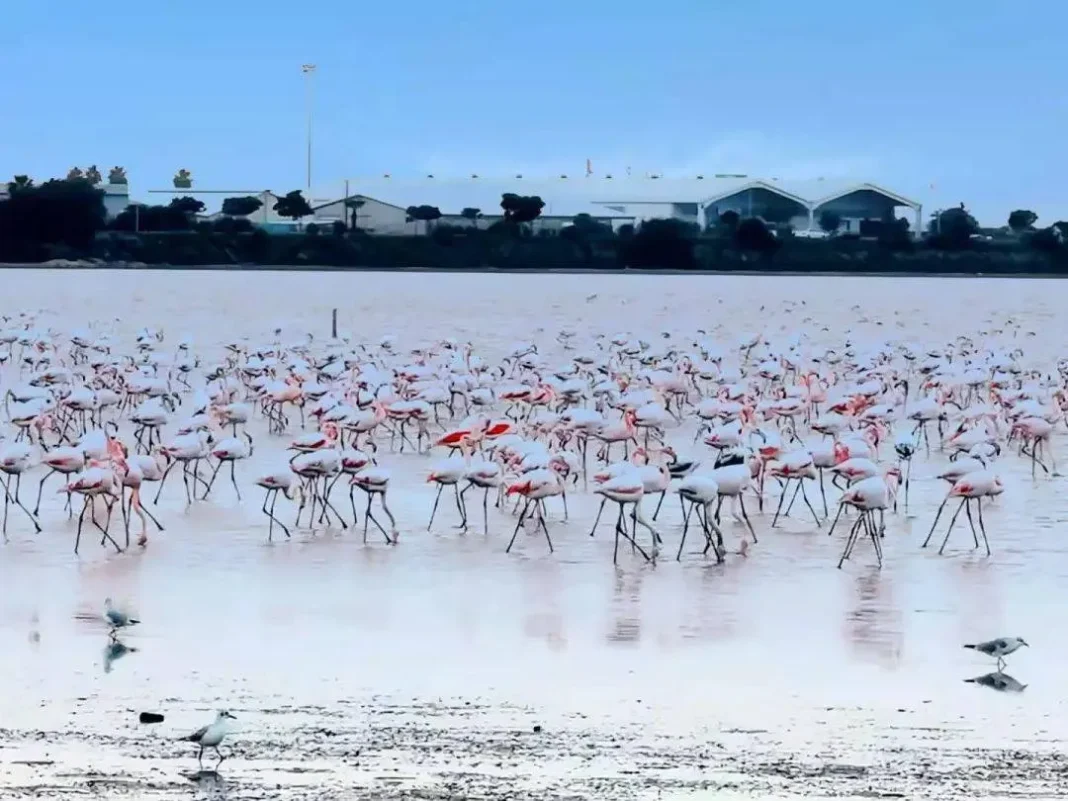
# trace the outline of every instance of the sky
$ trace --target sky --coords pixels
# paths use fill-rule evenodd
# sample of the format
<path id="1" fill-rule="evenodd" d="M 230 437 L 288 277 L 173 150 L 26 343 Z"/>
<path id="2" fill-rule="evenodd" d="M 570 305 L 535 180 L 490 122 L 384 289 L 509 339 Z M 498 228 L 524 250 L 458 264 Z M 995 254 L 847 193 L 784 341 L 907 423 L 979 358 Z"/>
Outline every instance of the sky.
<path id="1" fill-rule="evenodd" d="M 983 224 L 1001 224 L 1013 208 L 1032 208 L 1046 224 L 1068 217 L 1068 160 L 1063 142 L 1068 131 L 1068 3 L 1063 0 L 914 0 L 799 3 L 782 0 L 639 0 L 517 3 L 482 0 L 379 2 L 317 0 L 306 5 L 269 0 L 103 0 L 2 0 L 0 12 L 6 43 L 0 50 L 0 177 L 26 172 L 38 179 L 62 176 L 74 165 L 125 166 L 134 198 L 151 200 L 148 189 L 167 188 L 176 169 L 190 169 L 197 188 L 286 191 L 306 185 L 308 91 L 301 64 L 316 64 L 312 88 L 313 186 L 368 176 L 581 174 L 589 158 L 595 173 L 738 173 L 786 179 L 833 178 L 875 182 L 933 208 L 965 202 Z"/>

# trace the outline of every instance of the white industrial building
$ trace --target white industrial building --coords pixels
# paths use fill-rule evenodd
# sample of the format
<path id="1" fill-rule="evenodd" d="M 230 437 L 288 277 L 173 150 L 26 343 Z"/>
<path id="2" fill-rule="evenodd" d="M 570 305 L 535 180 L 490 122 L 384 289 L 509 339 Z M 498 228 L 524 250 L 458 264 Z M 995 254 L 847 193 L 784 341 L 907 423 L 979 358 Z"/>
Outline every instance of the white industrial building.
<path id="1" fill-rule="evenodd" d="M 796 231 L 817 230 L 822 212 L 834 212 L 841 218 L 840 232 L 858 232 L 861 221 L 906 216 L 914 233 L 923 230 L 922 203 L 871 183 L 818 179 L 799 181 L 754 178 L 743 175 L 660 177 L 562 176 L 551 179 L 516 176 L 511 179 L 425 177 L 417 179 L 386 176 L 345 181 L 330 188 L 319 188 L 310 195 L 317 223 L 343 219 L 351 222 L 352 210 L 346 212 L 345 197 L 357 197 L 365 202 L 356 212 L 358 227 L 381 234 L 412 234 L 425 229 L 407 220 L 406 208 L 426 204 L 440 209 L 444 223 L 487 226 L 501 216 L 500 200 L 503 193 L 540 196 L 545 203 L 540 227 L 551 229 L 561 228 L 578 214 L 587 214 L 613 226 L 655 218 L 674 218 L 696 223 L 702 230 L 730 209 L 745 217 L 761 217 L 770 223 L 791 225 Z M 476 224 L 460 216 L 464 208 L 477 208 L 483 217 Z"/>

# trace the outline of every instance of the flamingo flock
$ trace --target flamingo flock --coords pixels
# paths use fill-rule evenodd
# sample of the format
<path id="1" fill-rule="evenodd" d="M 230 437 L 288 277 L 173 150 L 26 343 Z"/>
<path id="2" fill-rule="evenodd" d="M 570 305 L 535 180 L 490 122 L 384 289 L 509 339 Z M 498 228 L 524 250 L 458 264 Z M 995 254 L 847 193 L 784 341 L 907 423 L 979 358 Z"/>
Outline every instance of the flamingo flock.
<path id="1" fill-rule="evenodd" d="M 755 332 L 728 342 L 700 330 L 690 335 L 542 333 L 495 355 L 453 338 L 401 347 L 397 337 L 282 340 L 281 334 L 215 343 L 199 353 L 190 337 L 171 340 L 157 326 L 124 333 L 99 325 L 66 332 L 47 327 L 30 313 L 0 323 L 0 371 L 7 422 L 0 439 L 3 538 L 20 525 L 28 536 L 41 536 L 44 487 L 57 474 L 78 553 L 84 529 L 95 529 L 101 544 L 121 553 L 131 547 L 131 521 L 139 521 L 135 545 L 147 546 L 150 520 L 157 534 L 165 531 L 158 504 L 173 473 L 181 472 L 185 505 L 213 503 L 220 472 L 243 505 L 242 483 L 261 488 L 267 541 L 305 531 L 377 531 L 386 545 L 400 544 L 402 526 L 388 504 L 393 468 L 402 476 L 416 470 L 435 491 L 424 528 L 409 502 L 401 510 L 406 541 L 455 513 L 454 531 L 491 538 L 502 532 L 502 552 L 511 553 L 523 531 L 554 554 L 578 534 L 568 519 L 568 495 L 590 497 L 600 505 L 588 537 L 595 537 L 606 506 L 613 509 L 613 557 L 657 561 L 667 538 L 678 536 L 675 560 L 748 557 L 769 534 L 841 533 L 838 568 L 862 545 L 881 568 L 885 549 L 926 548 L 946 516 L 938 554 L 944 554 L 962 512 L 972 535 L 972 549 L 988 557 L 993 552 L 986 524 L 1005 489 L 998 467 L 1007 459 L 1022 460 L 1035 483 L 1057 477 L 1053 433 L 1068 420 L 1068 360 L 1046 365 L 1027 359 L 1014 324 L 945 342 L 845 339 L 835 348 L 819 345 L 807 333 Z M 887 536 L 887 516 L 908 514 L 909 486 L 918 479 L 947 486 L 922 544 Z M 20 489 L 24 472 L 40 475 L 32 511 Z M 272 456 L 277 466 L 249 475 L 240 464 Z M 692 527 L 705 538 L 700 553 L 687 554 L 684 543 Z M 468 515 L 469 494 L 480 494 L 481 515 Z M 157 485 L 150 504 L 140 494 L 146 483 Z M 349 504 L 339 501 L 337 483 L 347 484 Z"/>

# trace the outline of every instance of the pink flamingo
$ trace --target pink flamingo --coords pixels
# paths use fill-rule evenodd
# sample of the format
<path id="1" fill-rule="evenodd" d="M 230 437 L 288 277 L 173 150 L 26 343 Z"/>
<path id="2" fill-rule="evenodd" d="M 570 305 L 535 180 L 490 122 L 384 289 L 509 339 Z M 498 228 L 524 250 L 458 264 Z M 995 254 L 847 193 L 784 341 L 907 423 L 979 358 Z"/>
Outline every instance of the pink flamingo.
<path id="1" fill-rule="evenodd" d="M 635 423 L 636 419 L 636 410 L 629 408 L 624 411 L 622 419 L 619 423 L 606 425 L 591 433 L 592 437 L 604 443 L 597 456 L 606 463 L 609 461 L 611 446 L 616 443 L 623 443 L 625 457 L 628 452 L 628 442 L 637 445 L 636 435 L 637 431 Z"/>
<path id="2" fill-rule="evenodd" d="M 278 470 L 261 476 L 256 479 L 255 483 L 266 490 L 262 511 L 270 518 L 268 542 L 273 539 L 273 526 L 276 522 L 282 529 L 288 539 L 291 535 L 288 528 L 274 514 L 278 493 L 284 494 L 287 499 L 292 500 L 302 493 L 301 485 L 293 471 L 287 468 Z"/>
<path id="3" fill-rule="evenodd" d="M 874 515 L 875 510 L 882 512 L 890 505 L 893 491 L 889 482 L 881 476 L 873 476 L 857 482 L 848 488 L 839 500 L 840 508 L 850 504 L 861 512 L 851 528 L 838 565 L 839 570 L 851 554 L 861 529 L 871 538 L 877 558 L 878 566 L 882 566 L 881 526 L 875 522 Z"/>
<path id="4" fill-rule="evenodd" d="M 544 532 L 550 553 L 553 553 L 553 545 L 545 519 L 544 499 L 563 493 L 563 483 L 556 472 L 548 468 L 529 471 L 507 488 L 506 495 L 518 495 L 523 498 L 524 504 L 511 539 L 505 552 L 509 553 L 524 522 L 529 517 L 534 517 Z"/>
<path id="5" fill-rule="evenodd" d="M 943 553 L 956 520 L 961 510 L 964 509 L 972 530 L 975 547 L 979 547 L 978 536 L 971 512 L 971 502 L 976 501 L 979 528 L 985 545 L 987 556 L 991 555 L 989 544 L 982 516 L 982 506 L 981 502 L 984 497 L 991 498 L 1001 494 L 1004 488 L 999 477 L 989 469 L 969 472 L 954 484 L 940 506 L 928 535 L 921 547 L 926 547 L 929 542 L 944 508 L 951 498 L 960 498 L 960 504 L 952 517 L 939 553 Z"/>
<path id="6" fill-rule="evenodd" d="M 102 527 L 95 519 L 95 498 L 103 497 L 108 510 L 108 523 L 110 519 L 111 505 L 108 500 L 114 501 L 118 496 L 116 491 L 117 483 L 115 470 L 99 460 L 91 460 L 88 467 L 58 492 L 79 493 L 84 497 L 83 509 L 79 516 L 74 552 L 78 553 L 82 528 L 86 514 L 92 506 L 93 512 L 90 516 L 91 521 L 103 534 L 102 543 L 110 540 L 118 553 L 122 550 L 111 536 L 106 526 Z"/>
<path id="7" fill-rule="evenodd" d="M 1048 475 L 1051 471 L 1044 463 L 1040 455 L 1048 449 L 1050 454 L 1053 476 L 1057 475 L 1056 464 L 1051 445 L 1051 435 L 1054 427 L 1049 421 L 1040 417 L 1031 416 L 1020 419 L 1012 425 L 1012 433 L 1021 436 L 1021 454 L 1031 457 L 1032 476 L 1034 479 L 1036 465 L 1040 466 Z M 1030 452 L 1026 447 L 1030 444 Z"/>
<path id="8" fill-rule="evenodd" d="M 377 467 L 369 467 L 352 476 L 350 483 L 362 489 L 367 495 L 367 503 L 365 511 L 365 522 L 363 534 L 363 539 L 366 543 L 369 520 L 374 523 L 385 537 L 387 544 L 396 544 L 399 538 L 399 532 L 397 528 L 395 519 L 387 505 L 386 498 L 390 476 L 387 470 Z M 371 506 L 372 500 L 375 496 L 379 496 L 382 507 L 390 521 L 392 538 L 373 515 Z"/>

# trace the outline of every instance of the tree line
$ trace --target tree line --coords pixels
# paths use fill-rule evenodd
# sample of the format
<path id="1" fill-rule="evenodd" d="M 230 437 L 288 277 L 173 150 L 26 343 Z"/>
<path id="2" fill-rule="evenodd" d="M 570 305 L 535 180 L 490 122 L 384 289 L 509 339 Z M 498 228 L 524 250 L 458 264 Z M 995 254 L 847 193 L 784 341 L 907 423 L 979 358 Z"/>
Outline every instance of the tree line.
<path id="1" fill-rule="evenodd" d="M 501 263 L 501 253 L 526 252 L 534 262 L 539 250 L 569 264 L 683 269 L 710 268 L 722 263 L 773 264 L 836 258 L 878 261 L 895 254 L 915 259 L 926 253 L 981 254 L 988 260 L 999 254 L 1037 254 L 1057 265 L 1068 263 L 1068 222 L 1039 227 L 1037 214 L 1027 209 L 1014 210 L 1007 218 L 1008 240 L 990 244 L 964 205 L 932 213 L 923 237 L 913 238 L 905 219 L 862 220 L 860 232 L 841 233 L 841 217 L 825 210 L 817 220 L 827 240 L 802 240 L 787 227 L 727 210 L 701 230 L 695 224 L 672 218 L 647 220 L 639 225 L 611 226 L 587 214 L 579 214 L 557 234 L 534 226 L 546 205 L 539 196 L 507 193 L 501 197 L 499 219 L 485 228 L 477 225 L 484 211 L 470 206 L 460 212 L 468 225 L 445 224 L 439 207 L 417 204 L 406 208 L 406 219 L 425 234 L 426 243 L 403 242 L 407 237 L 377 237 L 360 224 L 360 211 L 366 201 L 356 196 L 342 201 L 346 213 L 323 231 L 315 221 L 304 226 L 301 236 L 273 248 L 288 258 L 306 259 L 311 251 L 334 260 L 368 258 L 368 253 L 382 253 L 402 263 L 409 259 L 398 250 L 406 246 L 412 256 L 455 266 L 466 259 L 473 266 Z M 264 202 L 260 196 L 225 197 L 219 216 L 204 221 L 205 203 L 191 196 L 179 196 L 162 205 L 131 204 L 109 221 L 96 167 L 39 184 L 20 174 L 7 184 L 7 197 L 0 202 L 0 261 L 30 262 L 104 254 L 105 258 L 122 249 L 115 245 L 129 235 L 186 234 L 211 238 L 212 249 L 186 238 L 174 246 L 237 258 L 271 252 L 261 241 L 268 234 L 253 223 Z M 271 208 L 277 215 L 299 223 L 315 212 L 299 189 L 276 198 Z M 340 240 L 360 240 L 349 246 L 308 241 L 326 234 Z M 250 250 L 238 235 L 256 235 L 258 249 Z M 121 167 L 112 169 L 108 183 L 126 181 Z M 374 248 L 367 240 L 395 240 Z M 181 252 L 168 262 L 183 263 Z"/>

